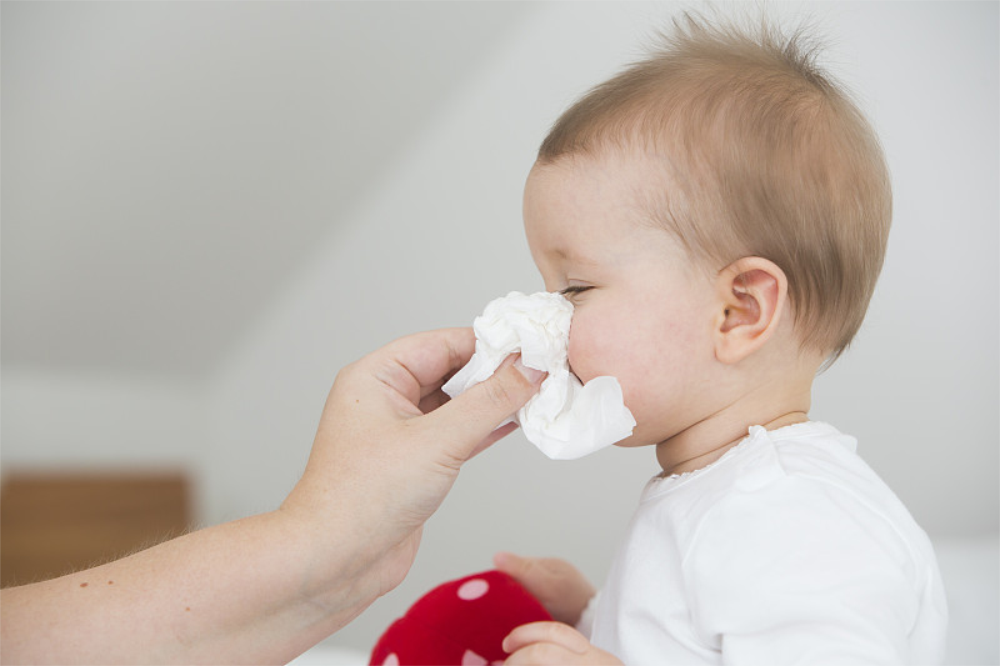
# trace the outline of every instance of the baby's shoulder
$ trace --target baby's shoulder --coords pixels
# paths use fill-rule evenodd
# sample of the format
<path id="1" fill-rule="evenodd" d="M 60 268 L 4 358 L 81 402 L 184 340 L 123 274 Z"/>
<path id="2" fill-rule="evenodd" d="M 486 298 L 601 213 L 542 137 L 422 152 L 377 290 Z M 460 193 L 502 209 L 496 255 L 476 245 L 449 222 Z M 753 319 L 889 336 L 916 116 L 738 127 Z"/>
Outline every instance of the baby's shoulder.
<path id="1" fill-rule="evenodd" d="M 743 449 L 734 455 L 728 470 L 703 488 L 706 501 L 689 536 L 688 551 L 716 549 L 726 544 L 747 556 L 755 554 L 762 559 L 775 558 L 822 562 L 837 560 L 857 562 L 867 559 L 867 566 L 883 565 L 917 578 L 934 561 L 929 539 L 894 492 L 856 453 L 856 441 L 824 424 L 803 424 L 801 428 L 792 427 L 771 432 L 753 429 Z"/>

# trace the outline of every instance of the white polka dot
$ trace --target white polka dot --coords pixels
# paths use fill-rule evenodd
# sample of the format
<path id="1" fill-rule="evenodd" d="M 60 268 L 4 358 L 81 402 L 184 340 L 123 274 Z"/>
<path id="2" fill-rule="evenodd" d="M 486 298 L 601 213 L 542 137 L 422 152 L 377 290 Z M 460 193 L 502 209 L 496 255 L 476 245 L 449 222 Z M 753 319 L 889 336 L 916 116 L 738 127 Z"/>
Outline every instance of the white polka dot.
<path id="1" fill-rule="evenodd" d="M 400 661 L 398 655 L 395 653 L 390 653 L 384 661 L 382 666 L 400 666 Z"/>
<path id="2" fill-rule="evenodd" d="M 471 650 L 466 650 L 462 657 L 462 666 L 489 666 L 489 662 L 484 658 Z"/>
<path id="3" fill-rule="evenodd" d="M 473 579 L 463 584 L 459 589 L 457 593 L 459 598 L 468 601 L 477 599 L 485 595 L 489 589 L 489 583 L 483 579 Z"/>

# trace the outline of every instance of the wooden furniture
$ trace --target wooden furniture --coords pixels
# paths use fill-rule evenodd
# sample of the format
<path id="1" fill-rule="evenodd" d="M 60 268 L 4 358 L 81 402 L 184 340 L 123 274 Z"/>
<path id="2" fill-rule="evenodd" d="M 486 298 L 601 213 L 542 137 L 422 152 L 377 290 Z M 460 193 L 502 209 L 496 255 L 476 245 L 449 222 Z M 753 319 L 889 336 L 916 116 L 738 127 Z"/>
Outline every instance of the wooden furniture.
<path id="1" fill-rule="evenodd" d="M 188 481 L 184 475 L 174 473 L 28 474 L 6 475 L 0 488 L 0 584 L 4 587 L 44 580 L 109 561 L 183 533 L 190 528 L 191 513 Z"/>

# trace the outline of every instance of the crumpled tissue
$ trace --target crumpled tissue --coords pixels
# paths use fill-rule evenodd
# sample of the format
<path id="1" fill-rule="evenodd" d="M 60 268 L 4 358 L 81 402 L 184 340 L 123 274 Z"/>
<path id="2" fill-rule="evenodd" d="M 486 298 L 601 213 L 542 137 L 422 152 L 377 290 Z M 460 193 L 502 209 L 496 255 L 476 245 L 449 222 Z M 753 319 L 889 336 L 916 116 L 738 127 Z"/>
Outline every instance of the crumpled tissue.
<path id="1" fill-rule="evenodd" d="M 568 346 L 573 304 L 559 293 L 543 292 L 528 295 L 512 292 L 506 296 L 491 301 L 474 323 L 476 345 L 473 357 L 442 388 L 452 398 L 490 377 L 507 356 L 520 350 L 523 365 L 549 373 L 538 391 L 517 413 L 513 419 L 518 422 L 526 437 L 551 459 L 568 460 L 579 458 L 622 440 L 632 433 L 636 422 L 623 401 L 622 389 L 617 379 L 610 376 L 597 377 L 584 384 L 569 370 Z"/>

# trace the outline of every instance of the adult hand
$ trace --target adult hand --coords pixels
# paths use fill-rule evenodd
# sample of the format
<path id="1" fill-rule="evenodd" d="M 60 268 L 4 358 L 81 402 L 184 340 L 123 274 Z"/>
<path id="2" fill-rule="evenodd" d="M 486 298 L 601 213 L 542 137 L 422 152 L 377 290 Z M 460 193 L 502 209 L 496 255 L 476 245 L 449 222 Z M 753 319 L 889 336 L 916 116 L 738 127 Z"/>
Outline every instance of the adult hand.
<path id="1" fill-rule="evenodd" d="M 554 620 L 573 626 L 577 626 L 589 601 L 596 595 L 596 589 L 577 568 L 565 560 L 553 558 L 533 558 L 523 557 L 509 553 L 498 553 L 494 558 L 495 566 L 515 579 L 544 606 Z"/>
<path id="2" fill-rule="evenodd" d="M 305 474 L 281 508 L 316 522 L 316 530 L 329 530 L 330 520 L 338 520 L 339 528 L 329 533 L 342 541 L 346 534 L 365 547 L 358 560 L 375 566 L 365 567 L 371 598 L 388 592 L 404 578 L 415 556 L 424 522 L 432 515 L 452 486 L 463 463 L 517 427 L 512 423 L 497 430 L 497 426 L 513 414 L 537 392 L 545 373 L 523 366 L 513 355 L 489 379 L 450 401 L 440 388 L 447 378 L 470 360 L 475 346 L 473 330 L 459 327 L 404 337 L 340 371 L 326 403 Z"/>
<path id="3" fill-rule="evenodd" d="M 595 647 L 580 633 L 568 625 L 556 622 L 537 622 L 523 625 L 513 630 L 503 641 L 503 650 L 511 654 L 505 662 L 505 666 L 542 666 L 556 664 L 563 666 L 577 665 L 588 666 L 622 665 L 622 661 L 610 653 Z"/>

